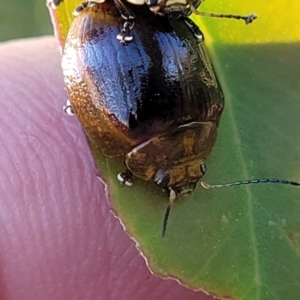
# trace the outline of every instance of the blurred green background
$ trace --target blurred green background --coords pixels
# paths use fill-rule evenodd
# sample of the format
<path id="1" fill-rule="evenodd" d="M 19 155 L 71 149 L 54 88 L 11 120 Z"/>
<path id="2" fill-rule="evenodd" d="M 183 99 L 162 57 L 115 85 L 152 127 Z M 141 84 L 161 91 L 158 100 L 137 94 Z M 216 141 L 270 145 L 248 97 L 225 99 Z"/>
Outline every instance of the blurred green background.
<path id="1" fill-rule="evenodd" d="M 53 30 L 48 11 L 45 4 L 47 0 L 1 0 L 0 21 L 0 41 L 6 41 L 11 39 L 34 36 L 39 36 L 47 34 L 53 34 Z"/>

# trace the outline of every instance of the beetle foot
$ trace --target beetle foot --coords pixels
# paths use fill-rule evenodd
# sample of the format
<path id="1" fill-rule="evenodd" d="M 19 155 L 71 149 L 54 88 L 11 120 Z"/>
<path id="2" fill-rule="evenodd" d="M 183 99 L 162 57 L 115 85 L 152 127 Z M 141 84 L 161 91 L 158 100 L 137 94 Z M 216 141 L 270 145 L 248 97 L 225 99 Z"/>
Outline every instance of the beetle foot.
<path id="1" fill-rule="evenodd" d="M 131 33 L 131 30 L 134 26 L 134 22 L 132 21 L 125 21 L 125 22 L 121 31 L 117 36 L 116 38 L 122 43 L 124 43 L 129 42 L 133 40 L 133 37 Z"/>
<path id="2" fill-rule="evenodd" d="M 188 27 L 189 27 L 193 34 L 199 41 L 203 42 L 204 40 L 204 35 L 200 29 L 191 19 L 184 17 L 184 21 Z"/>
<path id="3" fill-rule="evenodd" d="M 72 107 L 71 103 L 69 99 L 67 99 L 66 103 L 63 107 L 64 112 L 68 115 L 71 116 L 75 115 L 75 113 Z"/>
<path id="4" fill-rule="evenodd" d="M 246 25 L 252 23 L 256 18 L 257 20 L 257 15 L 253 13 L 249 15 L 245 18 L 245 21 Z"/>
<path id="5" fill-rule="evenodd" d="M 117 177 L 117 178 L 121 184 L 123 184 L 127 186 L 132 186 L 133 182 L 132 181 L 132 173 L 130 171 L 126 170 L 123 172 L 118 174 Z"/>

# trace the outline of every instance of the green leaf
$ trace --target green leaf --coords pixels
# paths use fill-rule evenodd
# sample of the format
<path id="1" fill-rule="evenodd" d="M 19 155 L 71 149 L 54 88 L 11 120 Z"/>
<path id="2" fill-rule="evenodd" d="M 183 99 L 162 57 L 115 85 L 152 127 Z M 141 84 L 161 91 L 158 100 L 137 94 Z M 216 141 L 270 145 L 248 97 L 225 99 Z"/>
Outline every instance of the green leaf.
<path id="1" fill-rule="evenodd" d="M 128 234 L 133 237 L 152 271 L 162 277 L 176 278 L 189 288 L 204 290 L 217 296 L 236 299 L 259 300 L 277 299 L 294 300 L 300 297 L 300 188 L 278 184 L 258 184 L 211 190 L 205 190 L 199 186 L 192 195 L 176 199 L 170 215 L 166 236 L 162 239 L 161 232 L 164 213 L 168 203 L 167 199 L 154 184 L 136 180 L 131 188 L 120 186 L 115 175 L 124 169 L 123 158 L 115 160 L 103 158 L 98 152 L 97 159 L 104 180 L 108 185 L 113 210 L 124 225 Z M 201 5 L 201 9 L 225 12 L 250 12 L 254 10 L 260 16 L 255 23 L 246 27 L 240 21 L 207 19 L 202 26 L 212 58 L 225 93 L 225 110 L 221 120 L 217 142 L 207 162 L 208 171 L 204 179 L 210 183 L 219 183 L 258 177 L 277 177 L 300 181 L 300 124 L 299 120 L 300 108 L 300 70 L 299 66 L 300 36 L 295 20 L 300 13 L 300 8 L 287 6 L 276 0 L 272 4 L 252 3 L 241 4 L 237 0 L 217 6 L 221 1 L 209 1 Z M 65 0 L 54 17 L 59 24 L 59 35 L 64 40 L 67 27 L 71 20 L 70 13 L 80 1 Z"/>

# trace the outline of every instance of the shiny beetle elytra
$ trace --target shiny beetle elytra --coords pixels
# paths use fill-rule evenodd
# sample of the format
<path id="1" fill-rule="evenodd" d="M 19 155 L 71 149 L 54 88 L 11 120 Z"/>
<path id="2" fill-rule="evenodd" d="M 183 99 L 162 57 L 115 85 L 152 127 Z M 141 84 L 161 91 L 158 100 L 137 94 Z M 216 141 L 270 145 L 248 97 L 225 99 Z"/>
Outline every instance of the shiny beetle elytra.
<path id="1" fill-rule="evenodd" d="M 130 7 L 129 3 L 133 5 L 147 5 L 153 13 L 163 16 L 168 16 L 177 19 L 182 19 L 187 25 L 198 40 L 204 40 L 203 34 L 197 25 L 192 20 L 188 18 L 192 13 L 203 16 L 227 18 L 231 18 L 240 20 L 244 20 L 247 25 L 251 23 L 258 17 L 253 13 L 246 16 L 227 14 L 221 14 L 201 12 L 197 10 L 197 9 L 204 0 L 112 0 L 118 9 L 120 14 L 124 20 L 121 30 L 116 37 L 121 43 L 130 42 L 133 38 L 131 31 L 134 26 L 136 17 L 134 10 Z M 110 0 L 98 0 L 94 1 L 83 1 L 81 5 L 76 8 L 73 13 L 75 17 L 83 10 L 88 7 L 91 7 L 105 1 L 112 1 Z M 47 4 L 55 10 L 63 0 L 47 0 Z"/>

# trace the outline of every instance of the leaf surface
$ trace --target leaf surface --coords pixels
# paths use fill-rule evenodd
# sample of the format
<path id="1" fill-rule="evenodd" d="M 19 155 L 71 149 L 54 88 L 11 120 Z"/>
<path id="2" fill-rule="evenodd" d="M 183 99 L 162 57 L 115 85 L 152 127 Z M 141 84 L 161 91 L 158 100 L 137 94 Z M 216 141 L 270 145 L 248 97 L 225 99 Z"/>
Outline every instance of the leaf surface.
<path id="1" fill-rule="evenodd" d="M 259 300 L 277 299 L 294 300 L 299 298 L 300 290 L 300 188 L 275 184 L 258 184 L 211 190 L 205 190 L 199 186 L 192 195 L 177 199 L 171 212 L 166 237 L 161 237 L 162 222 L 168 200 L 154 184 L 136 180 L 131 188 L 120 186 L 115 175 L 124 169 L 122 158 L 116 160 L 106 159 L 97 153 L 97 160 L 104 179 L 108 186 L 113 210 L 123 223 L 128 234 L 134 239 L 152 271 L 162 277 L 176 278 L 185 285 L 196 290 L 201 289 L 219 297 L 234 299 Z M 250 2 L 241 4 L 238 0 L 229 1 L 207 1 L 201 5 L 201 10 L 209 11 L 247 14 L 255 10 L 259 19 L 247 27 L 237 21 L 195 17 L 205 34 L 207 45 L 225 93 L 225 110 L 221 120 L 217 142 L 207 162 L 208 171 L 204 179 L 210 183 L 220 183 L 258 177 L 275 177 L 300 181 L 300 98 L 300 70 L 299 66 L 300 40 L 300 30 L 297 21 L 300 14 L 300 7 L 296 2 L 285 4 L 277 0 L 271 4 Z M 62 45 L 72 18 L 71 12 L 81 1 L 65 0 L 52 15 L 58 37 Z"/>

